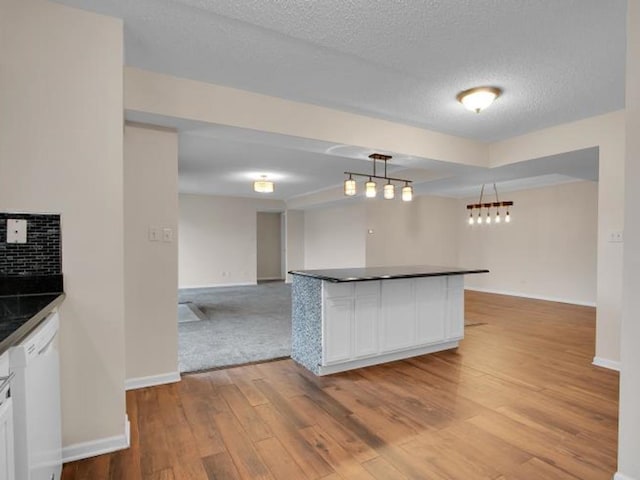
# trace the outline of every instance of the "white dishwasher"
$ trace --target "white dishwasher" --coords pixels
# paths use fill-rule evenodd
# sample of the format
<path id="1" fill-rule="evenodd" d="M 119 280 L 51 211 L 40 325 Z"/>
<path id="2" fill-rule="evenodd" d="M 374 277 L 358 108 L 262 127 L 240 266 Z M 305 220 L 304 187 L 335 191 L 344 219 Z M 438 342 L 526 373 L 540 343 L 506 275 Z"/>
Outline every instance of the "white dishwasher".
<path id="1" fill-rule="evenodd" d="M 10 367 L 15 376 L 12 382 L 11 392 L 14 402 L 15 465 L 16 479 L 25 480 L 59 480 L 61 475 L 61 422 L 59 356 L 58 338 L 59 318 L 57 313 L 51 313 L 28 337 L 17 346 L 10 349 Z"/>
<path id="2" fill-rule="evenodd" d="M 10 396 L 10 390 L 12 377 L 9 371 L 9 356 L 7 353 L 0 355 L 0 480 L 15 480 L 14 463 L 14 451 L 12 398 Z"/>

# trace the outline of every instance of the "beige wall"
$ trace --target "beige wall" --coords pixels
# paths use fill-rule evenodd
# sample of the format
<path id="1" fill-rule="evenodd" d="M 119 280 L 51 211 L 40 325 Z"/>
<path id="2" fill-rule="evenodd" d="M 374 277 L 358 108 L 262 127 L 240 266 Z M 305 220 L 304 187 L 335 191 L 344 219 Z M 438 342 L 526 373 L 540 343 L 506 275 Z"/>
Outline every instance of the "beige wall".
<path id="1" fill-rule="evenodd" d="M 297 270 L 304 269 L 305 256 L 304 249 L 305 245 L 304 238 L 304 211 L 294 210 L 286 210 L 284 215 L 285 219 L 285 254 L 286 258 L 285 267 L 285 271 Z M 292 282 L 291 275 L 286 274 L 286 282 Z"/>
<path id="2" fill-rule="evenodd" d="M 125 67 L 125 108 L 133 110 L 255 130 L 320 140 L 342 145 L 356 145 L 376 151 L 389 151 L 407 155 L 473 165 L 486 165 L 488 161 L 488 147 L 485 143 L 410 126 L 309 104 L 292 101 L 228 87 L 164 75 L 131 67 Z"/>
<path id="3" fill-rule="evenodd" d="M 596 300 L 597 207 L 598 183 L 581 181 L 562 185 L 509 193 L 508 197 L 516 202 L 510 225 L 468 227 L 465 206 L 468 201 L 440 197 L 418 196 L 409 204 L 400 201 L 368 200 L 353 205 L 321 208 L 304 211 L 305 269 L 351 266 L 410 265 L 418 264 L 488 268 L 492 273 L 465 277 L 465 283 L 469 288 L 576 303 L 594 305 Z"/>
<path id="4" fill-rule="evenodd" d="M 283 202 L 271 200 L 256 200 L 248 198 L 180 194 L 179 199 L 179 287 L 184 288 L 238 284 L 255 284 L 257 280 L 256 273 L 257 256 L 256 229 L 256 215 L 258 211 L 275 210 L 284 210 Z"/>
<path id="5" fill-rule="evenodd" d="M 490 148 L 491 165 L 501 165 L 595 146 L 599 147 L 598 207 L 601 214 L 598 219 L 597 276 L 597 297 L 596 362 L 615 367 L 619 361 L 620 327 L 622 296 L 622 244 L 607 242 L 610 232 L 623 230 L 624 217 L 625 111 L 616 112 L 561 125 L 492 144 Z"/>
<path id="6" fill-rule="evenodd" d="M 363 267 L 366 263 L 366 208 L 364 202 L 359 202 L 352 205 L 346 205 L 314 209 L 305 211 L 304 220 L 304 247 L 305 269 L 339 268 L 348 267 Z"/>
<path id="7" fill-rule="evenodd" d="M 453 199 L 429 196 L 418 196 L 410 203 L 403 202 L 398 199 L 392 201 L 377 199 L 373 202 L 365 201 L 366 209 L 366 229 L 374 232 L 366 235 L 366 266 L 401 265 L 409 265 L 413 264 L 455 266 L 458 258 L 457 241 L 458 226 L 460 218 L 458 202 Z"/>
<path id="8" fill-rule="evenodd" d="M 257 212 L 257 279 L 282 279 L 281 266 L 281 213 L 261 212 Z"/>
<path id="9" fill-rule="evenodd" d="M 62 220 L 62 252 L 64 281 L 67 297 L 61 307 L 61 368 L 63 439 L 64 446 L 110 437 L 119 437 L 116 444 L 125 438 L 125 373 L 123 257 L 123 150 L 122 21 L 39 0 L 0 0 L 0 211 L 60 212 Z"/>
<path id="10" fill-rule="evenodd" d="M 178 138 L 176 132 L 135 125 L 126 125 L 124 137 L 124 216 L 125 314 L 126 379 L 130 383 L 136 379 L 174 374 L 178 371 L 177 360 L 177 298 L 178 186 Z M 149 227 L 158 228 L 162 234 L 165 228 L 171 229 L 172 241 L 149 241 Z"/>
<path id="11" fill-rule="evenodd" d="M 490 269 L 490 274 L 470 275 L 465 278 L 465 287 L 506 294 L 583 304 L 596 305 L 596 283 L 597 224 L 598 214 L 597 208 L 598 186 L 595 182 L 581 181 L 562 185 L 501 194 L 504 199 L 513 200 L 515 204 L 510 213 L 512 220 L 509 225 L 467 225 L 464 216 L 466 203 L 477 203 L 477 197 L 460 202 L 457 215 L 459 219 L 459 265 L 465 267 Z"/>
<path id="12" fill-rule="evenodd" d="M 640 441 L 640 350 L 637 343 L 640 338 L 640 252 L 640 216 L 637 210 L 640 203 L 640 118 L 640 94 L 637 87 L 640 83 L 640 19 L 640 2 L 630 1 L 628 5 L 626 103 L 627 110 L 626 163 L 626 175 L 624 267 L 624 278 L 621 345 L 620 410 L 619 422 L 618 473 L 615 480 L 640 480 L 640 457 L 637 452 Z"/>

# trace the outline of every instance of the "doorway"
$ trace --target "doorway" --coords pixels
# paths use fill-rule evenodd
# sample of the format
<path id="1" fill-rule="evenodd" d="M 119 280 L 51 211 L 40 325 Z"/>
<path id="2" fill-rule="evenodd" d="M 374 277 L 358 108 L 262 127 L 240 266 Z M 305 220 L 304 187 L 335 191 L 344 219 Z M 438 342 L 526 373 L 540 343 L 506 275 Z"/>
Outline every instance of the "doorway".
<path id="1" fill-rule="evenodd" d="M 284 223 L 283 214 L 279 212 L 257 212 L 256 229 L 257 251 L 257 259 L 256 264 L 257 272 L 256 276 L 258 283 L 278 281 L 283 281 L 284 277 L 284 262 L 283 233 Z"/>

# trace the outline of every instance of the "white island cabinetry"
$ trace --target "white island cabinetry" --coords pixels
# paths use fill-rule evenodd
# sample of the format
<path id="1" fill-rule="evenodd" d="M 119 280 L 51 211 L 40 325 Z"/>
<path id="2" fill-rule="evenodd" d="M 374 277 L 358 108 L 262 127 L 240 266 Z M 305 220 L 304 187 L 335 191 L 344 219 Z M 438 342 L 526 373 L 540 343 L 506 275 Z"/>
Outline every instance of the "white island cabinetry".
<path id="1" fill-rule="evenodd" d="M 463 334 L 464 321 L 463 314 L 463 276 L 439 276 L 338 283 L 322 281 L 322 360 L 318 370 L 321 375 L 456 347 Z"/>
<path id="2" fill-rule="evenodd" d="M 473 270 L 454 267 L 420 266 L 400 266 L 396 267 L 374 267 L 293 271 L 292 300 L 292 359 L 317 375 L 323 375 L 387 362 L 457 347 L 464 334 L 464 275 L 470 274 L 489 273 L 486 269 Z"/>

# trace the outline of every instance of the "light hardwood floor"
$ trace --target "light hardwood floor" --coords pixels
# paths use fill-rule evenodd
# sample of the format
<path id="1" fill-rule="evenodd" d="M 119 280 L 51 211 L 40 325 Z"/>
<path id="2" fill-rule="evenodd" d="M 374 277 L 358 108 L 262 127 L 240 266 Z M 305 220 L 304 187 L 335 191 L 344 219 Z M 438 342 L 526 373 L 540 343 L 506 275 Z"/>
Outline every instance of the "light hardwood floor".
<path id="1" fill-rule="evenodd" d="M 472 292 L 466 292 L 466 320 L 476 326 L 467 327 L 460 349 L 319 378 L 288 360 L 184 376 L 181 383 L 127 392 L 127 406 L 132 429 L 131 449 L 65 465 L 63 480 L 138 479 L 170 480 L 177 479 L 379 479 L 536 479 L 611 479 L 616 469 L 618 374 L 590 365 L 594 354 L 595 312 L 593 308 Z"/>

